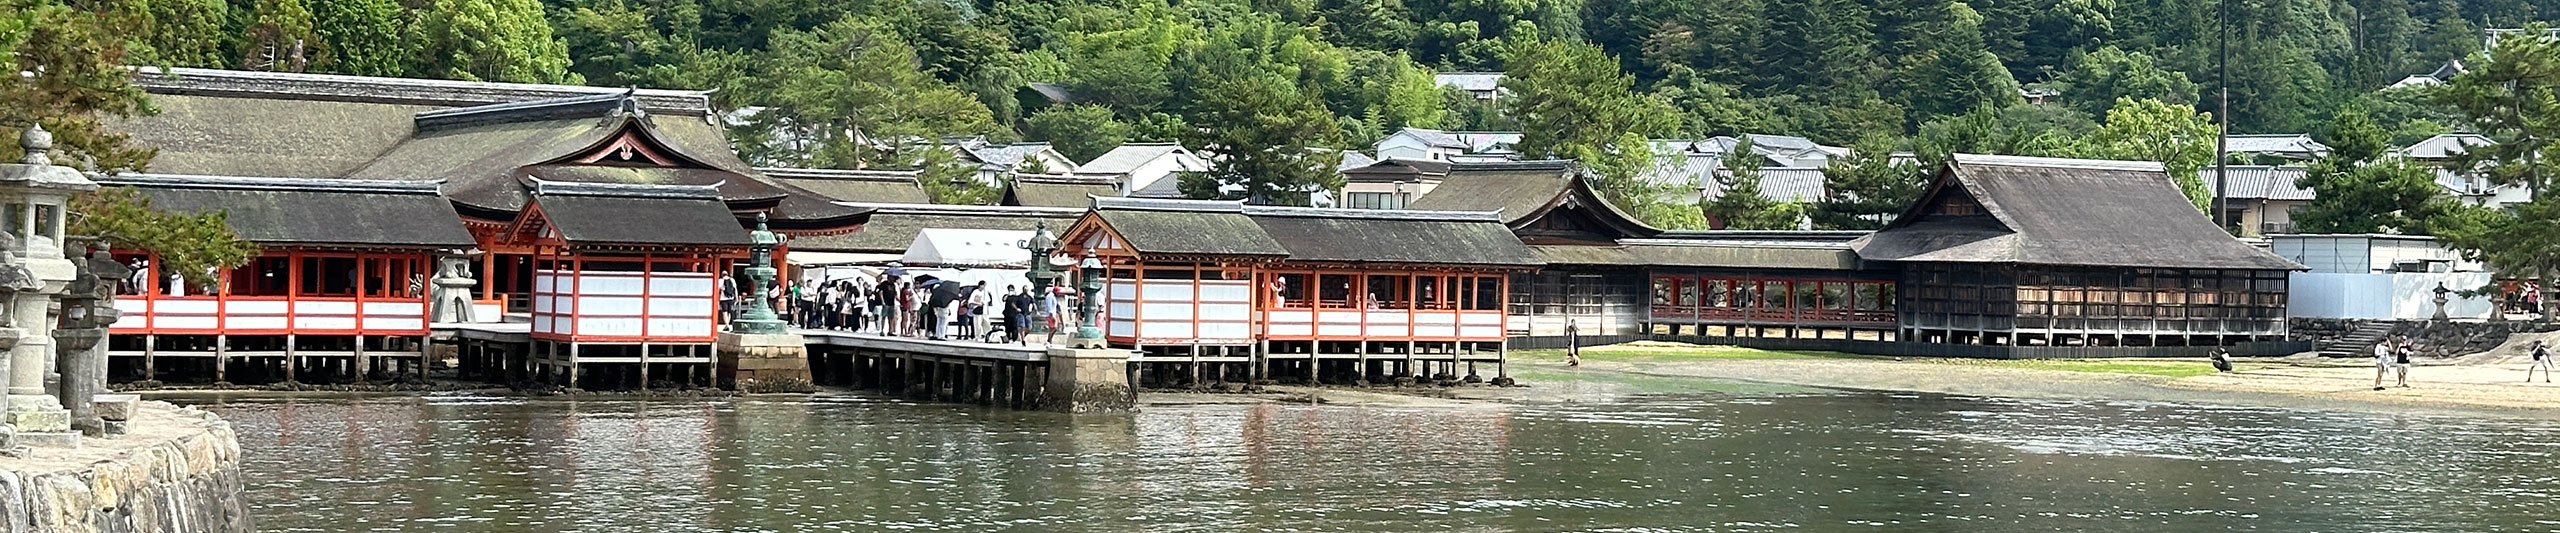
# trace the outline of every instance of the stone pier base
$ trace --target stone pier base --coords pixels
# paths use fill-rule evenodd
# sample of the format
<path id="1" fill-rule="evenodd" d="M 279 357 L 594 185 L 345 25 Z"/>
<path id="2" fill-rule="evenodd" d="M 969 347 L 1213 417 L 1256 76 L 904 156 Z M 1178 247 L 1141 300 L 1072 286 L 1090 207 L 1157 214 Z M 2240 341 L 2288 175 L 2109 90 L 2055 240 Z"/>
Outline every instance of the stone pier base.
<path id="1" fill-rule="evenodd" d="M 1047 379 L 1040 390 L 1039 407 L 1044 410 L 1074 413 L 1096 413 L 1128 411 L 1134 409 L 1134 396 L 1128 373 L 1128 350 L 1052 348 L 1047 354 Z"/>
<path id="2" fill-rule="evenodd" d="M 129 435 L 84 440 L 81 448 L 34 448 L 27 457 L 0 457 L 0 533 L 233 533 L 253 530 L 242 491 L 241 452 L 230 424 L 202 410 L 179 408 L 163 402 L 141 402 L 131 407 Z"/>
<path id="3" fill-rule="evenodd" d="M 811 379 L 806 338 L 796 334 L 753 334 L 721 333 L 717 340 L 717 378 L 719 387 L 747 392 L 816 392 Z"/>

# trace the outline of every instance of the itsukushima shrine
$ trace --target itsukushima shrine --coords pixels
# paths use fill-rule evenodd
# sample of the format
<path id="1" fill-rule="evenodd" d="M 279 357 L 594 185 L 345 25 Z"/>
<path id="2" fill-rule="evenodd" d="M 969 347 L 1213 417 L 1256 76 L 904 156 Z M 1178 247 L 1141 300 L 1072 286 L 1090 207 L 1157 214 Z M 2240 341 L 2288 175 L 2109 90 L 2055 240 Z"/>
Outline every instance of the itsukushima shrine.
<path id="1" fill-rule="evenodd" d="M 1157 386 L 1259 381 L 1501 380 L 1510 350 L 1561 345 L 1569 328 L 1590 343 L 1653 339 L 1891 354 L 2012 358 L 2195 354 L 2218 345 L 2242 354 L 2292 353 L 2284 313 L 2286 275 L 2300 266 L 2228 236 L 2201 217 L 2157 163 L 1959 155 L 1938 173 L 1923 199 L 1880 232 L 1666 231 L 1645 225 L 1601 198 L 1578 166 L 1565 161 L 1457 164 L 1403 211 L 1269 207 L 1230 202 L 1112 197 L 1113 183 L 1048 177 L 1010 184 L 1017 206 L 918 206 L 912 178 L 892 173 L 756 169 L 731 150 L 706 93 L 181 69 L 138 76 L 163 113 L 115 125 L 160 154 L 145 172 L 96 178 L 105 185 L 135 187 L 165 210 L 218 211 L 265 252 L 212 287 L 188 287 L 146 254 L 118 251 L 117 259 L 140 270 L 121 298 L 110 351 L 116 380 L 275 381 L 359 380 L 412 373 L 452 360 L 466 377 L 604 388 L 720 381 L 720 278 L 742 274 L 758 218 L 781 236 L 782 280 L 820 264 L 879 265 L 940 230 L 1054 231 L 1062 287 L 1096 279 L 1097 330 L 1142 384 Z M 896 339 L 804 331 L 818 381 L 957 391 L 992 402 L 1008 382 L 1018 394 L 1040 356 L 960 343 L 901 355 Z"/>

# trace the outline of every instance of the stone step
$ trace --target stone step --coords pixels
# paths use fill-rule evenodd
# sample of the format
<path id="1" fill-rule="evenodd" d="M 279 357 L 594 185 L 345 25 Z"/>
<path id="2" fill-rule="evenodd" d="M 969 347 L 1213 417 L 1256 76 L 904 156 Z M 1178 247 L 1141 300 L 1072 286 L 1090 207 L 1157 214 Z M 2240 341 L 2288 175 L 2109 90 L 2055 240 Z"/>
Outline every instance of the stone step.
<path id="1" fill-rule="evenodd" d="M 139 407 L 140 399 L 138 394 L 98 394 L 93 397 L 93 405 L 96 413 L 100 418 L 110 421 L 128 421 Z"/>

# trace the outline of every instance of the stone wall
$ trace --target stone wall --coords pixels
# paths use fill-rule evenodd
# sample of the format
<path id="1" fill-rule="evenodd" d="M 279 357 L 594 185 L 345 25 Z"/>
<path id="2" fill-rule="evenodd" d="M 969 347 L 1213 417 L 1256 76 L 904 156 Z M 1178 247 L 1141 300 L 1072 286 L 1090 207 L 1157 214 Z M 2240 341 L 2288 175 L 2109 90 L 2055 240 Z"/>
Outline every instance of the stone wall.
<path id="1" fill-rule="evenodd" d="M 205 411 L 146 401 L 132 419 L 129 434 L 113 438 L 85 438 L 80 448 L 34 448 L 26 457 L 0 458 L 0 533 L 227 533 L 252 531 L 243 494 L 240 447 L 229 423 Z"/>

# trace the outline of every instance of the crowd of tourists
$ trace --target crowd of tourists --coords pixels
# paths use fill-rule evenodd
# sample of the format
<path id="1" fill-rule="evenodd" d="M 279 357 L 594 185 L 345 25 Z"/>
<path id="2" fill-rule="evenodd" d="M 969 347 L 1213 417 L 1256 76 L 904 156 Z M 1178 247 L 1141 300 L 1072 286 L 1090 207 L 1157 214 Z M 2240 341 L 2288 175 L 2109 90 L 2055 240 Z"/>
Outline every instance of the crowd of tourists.
<path id="1" fill-rule="evenodd" d="M 983 280 L 974 283 L 942 279 L 932 275 L 907 275 L 903 268 L 891 268 L 875 282 L 850 278 L 785 283 L 766 295 L 775 310 L 796 327 L 915 338 L 1026 344 L 1033 320 L 1045 320 L 1045 331 L 1060 332 L 1072 295 L 1059 288 L 1037 295 L 1031 287 L 1011 284 L 998 288 Z M 723 283 L 723 309 L 730 309 L 737 296 L 731 284 Z"/>

